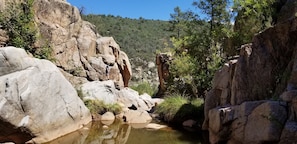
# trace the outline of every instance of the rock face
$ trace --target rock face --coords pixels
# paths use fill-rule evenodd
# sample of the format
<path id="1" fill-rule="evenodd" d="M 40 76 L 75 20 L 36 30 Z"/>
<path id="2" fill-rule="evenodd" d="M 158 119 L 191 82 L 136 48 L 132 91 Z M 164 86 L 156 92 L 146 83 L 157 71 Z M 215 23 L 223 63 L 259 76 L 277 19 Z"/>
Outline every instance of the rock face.
<path id="1" fill-rule="evenodd" d="M 211 143 L 216 143 L 220 141 L 228 141 L 228 143 L 279 143 L 293 142 L 296 138 L 288 138 L 288 136 L 296 136 L 296 115 L 297 107 L 295 104 L 297 84 L 296 71 L 297 23 L 297 19 L 293 18 L 288 20 L 268 29 L 254 37 L 253 43 L 242 46 L 240 53 L 240 57 L 225 64 L 222 69 L 217 72 L 214 78 L 212 88 L 208 93 L 205 100 L 205 120 L 202 128 L 209 130 Z M 280 99 L 280 101 L 273 101 L 273 99 Z"/>
<path id="2" fill-rule="evenodd" d="M 132 74 L 131 65 L 127 56 L 124 52 L 120 50 L 120 46 L 115 41 L 112 37 L 103 37 L 95 32 L 95 26 L 88 22 L 82 20 L 78 9 L 72 6 L 64 0 L 35 0 L 33 8 L 34 10 L 35 21 L 40 37 L 35 45 L 37 49 L 42 47 L 42 43 L 50 43 L 53 52 L 52 53 L 53 59 L 55 59 L 54 63 L 61 69 L 68 80 L 74 85 L 78 85 L 87 81 L 102 80 L 113 80 L 118 83 L 119 86 L 123 87 L 127 87 Z M 0 26 L 0 46 L 4 46 L 8 38 L 4 31 L 2 31 Z M 0 7 L 0 11 L 8 7 L 8 2 L 1 0 L 0 4 L 4 3 Z M 8 0 L 13 4 L 17 2 L 14 0 Z"/>
<path id="3" fill-rule="evenodd" d="M 38 143 L 46 142 L 76 130 L 80 128 L 91 121 L 91 116 L 89 111 L 77 95 L 76 91 L 70 83 L 65 78 L 54 64 L 46 60 L 39 60 L 28 56 L 24 50 L 12 47 L 0 48 L 0 106 L 0 126 L 1 130 L 0 135 L 0 142 L 12 141 L 16 143 L 23 143 L 31 139 L 35 142 Z"/>
<path id="4" fill-rule="evenodd" d="M 64 71 L 71 74 L 72 76 L 77 77 L 84 78 L 90 81 L 99 80 L 113 80 L 118 83 L 119 86 L 123 87 L 127 87 L 132 74 L 130 62 L 126 54 L 122 51 L 121 51 L 119 46 L 112 37 L 102 37 L 97 33 L 95 31 L 95 26 L 81 19 L 78 9 L 72 6 L 68 3 L 64 1 L 58 0 L 47 1 L 45 0 L 36 0 L 34 7 L 35 11 L 35 19 L 42 35 L 51 42 L 53 50 L 53 54 L 56 60 L 55 64 Z M 76 85 L 78 84 L 79 80 L 73 79 L 72 83 Z"/>
<path id="5" fill-rule="evenodd" d="M 156 56 L 156 62 L 158 74 L 159 80 L 159 89 L 157 95 L 162 96 L 166 90 L 166 86 L 165 83 L 168 79 L 169 75 L 169 62 L 171 61 L 171 57 L 170 55 L 165 53 L 161 53 Z"/>

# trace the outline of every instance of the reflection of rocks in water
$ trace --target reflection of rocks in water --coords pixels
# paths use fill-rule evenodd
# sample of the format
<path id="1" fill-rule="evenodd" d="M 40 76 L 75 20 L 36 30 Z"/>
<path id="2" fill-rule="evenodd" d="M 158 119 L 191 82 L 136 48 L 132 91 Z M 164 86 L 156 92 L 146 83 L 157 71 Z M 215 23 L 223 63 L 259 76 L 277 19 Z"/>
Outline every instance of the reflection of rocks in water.
<path id="1" fill-rule="evenodd" d="M 116 121 L 116 122 L 104 129 L 103 130 L 103 125 L 99 122 L 93 122 L 91 129 L 87 138 L 86 139 L 85 143 L 88 144 L 98 143 L 101 144 L 125 144 L 127 141 L 131 130 L 131 126 L 124 124 L 123 125 L 120 121 Z"/>
<path id="2" fill-rule="evenodd" d="M 137 143 L 146 144 L 153 144 L 176 143 L 199 143 L 206 144 L 202 141 L 203 139 L 201 133 L 191 132 L 192 133 L 186 132 L 181 132 L 166 126 L 152 123 L 148 124 L 145 128 L 133 128 L 140 126 L 127 124 L 122 123 L 119 119 L 115 119 L 117 120 L 112 124 L 107 126 L 98 121 L 93 122 L 86 127 L 71 134 L 67 135 L 48 143 L 49 144 L 133 144 Z"/>
<path id="3" fill-rule="evenodd" d="M 85 127 L 83 128 L 71 133 L 59 138 L 45 144 L 84 144 L 87 137 L 92 124 L 90 123 Z"/>

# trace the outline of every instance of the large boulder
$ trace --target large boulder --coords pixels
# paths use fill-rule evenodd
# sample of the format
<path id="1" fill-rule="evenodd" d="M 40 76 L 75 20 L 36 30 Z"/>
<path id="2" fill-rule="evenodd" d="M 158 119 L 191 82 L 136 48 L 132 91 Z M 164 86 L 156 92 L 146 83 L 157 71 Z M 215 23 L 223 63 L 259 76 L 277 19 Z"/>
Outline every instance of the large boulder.
<path id="1" fill-rule="evenodd" d="M 16 143 L 23 143 L 31 139 L 36 143 L 41 143 L 49 141 L 66 134 L 74 131 L 89 123 L 91 120 L 91 116 L 89 111 L 77 95 L 76 91 L 70 83 L 65 78 L 56 66 L 47 60 L 41 60 L 29 57 L 23 49 L 11 47 L 0 48 L 0 126 L 1 130 L 0 135 L 0 142 L 12 141 Z"/>

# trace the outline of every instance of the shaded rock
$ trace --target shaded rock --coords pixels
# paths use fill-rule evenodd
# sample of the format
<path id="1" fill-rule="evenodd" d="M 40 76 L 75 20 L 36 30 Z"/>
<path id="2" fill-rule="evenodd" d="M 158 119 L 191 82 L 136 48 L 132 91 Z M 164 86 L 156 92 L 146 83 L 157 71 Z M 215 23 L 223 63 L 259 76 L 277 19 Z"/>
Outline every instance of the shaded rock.
<path id="1" fill-rule="evenodd" d="M 296 121 L 297 109 L 297 101 L 296 97 L 297 83 L 297 70 L 296 51 L 297 43 L 296 39 L 297 27 L 297 20 L 295 17 L 295 7 L 292 13 L 287 13 L 289 16 L 283 21 L 274 26 L 269 28 L 255 36 L 251 44 L 247 44 L 242 46 L 240 51 L 240 55 L 234 67 L 230 66 L 231 61 L 226 64 L 221 70 L 217 72 L 214 78 L 212 88 L 207 94 L 205 98 L 205 119 L 202 128 L 210 130 L 210 138 L 213 144 L 220 141 L 230 141 L 230 143 L 263 143 L 267 142 L 276 143 L 280 140 L 280 137 L 283 126 L 287 120 L 292 121 Z M 273 99 L 278 99 L 280 95 L 281 100 L 287 103 L 276 101 L 266 101 Z M 230 111 L 220 111 L 220 108 L 230 108 Z M 244 104 L 252 104 L 250 108 L 242 105 Z M 293 8 L 293 1 L 286 1 L 287 4 L 291 3 Z M 253 101 L 257 103 L 253 103 L 244 103 L 248 101 Z M 255 130 L 255 127 L 263 130 L 259 131 Z"/>
<path id="2" fill-rule="evenodd" d="M 287 121 L 285 125 L 280 138 L 279 144 L 292 144 L 297 142 L 297 122 L 295 121 Z"/>
<path id="3" fill-rule="evenodd" d="M 128 87 L 129 81 L 131 79 L 132 75 L 132 70 L 131 65 L 129 61 L 129 59 L 126 53 L 125 53 L 121 51 L 120 52 L 120 59 L 118 61 L 119 66 L 123 79 L 124 87 Z"/>
<path id="4" fill-rule="evenodd" d="M 24 139 L 16 139 L 19 137 L 30 136 L 34 142 L 39 143 L 46 142 L 76 130 L 80 128 L 91 121 L 91 116 L 89 111 L 77 95 L 76 91 L 72 86 L 65 78 L 54 64 L 46 60 L 40 60 L 29 57 L 23 49 L 21 49 L 10 47 L 0 48 L 0 83 L 2 84 L 0 87 L 0 125 L 1 129 L 0 136 L 0 141 L 15 141 L 18 143 L 23 143 L 28 140 L 28 137 Z"/>
<path id="5" fill-rule="evenodd" d="M 158 96 L 162 96 L 166 89 L 165 81 L 166 82 L 167 82 L 169 75 L 169 63 L 172 59 L 170 54 L 162 53 L 157 55 L 156 56 L 156 62 L 158 74 L 159 80 L 159 89 L 157 94 Z"/>
<path id="6" fill-rule="evenodd" d="M 257 126 L 260 127 L 259 125 L 253 125 L 259 123 L 260 119 L 268 115 L 266 118 L 267 125 L 260 123 L 264 130 L 266 128 L 272 131 L 278 131 L 282 129 L 282 125 L 285 121 L 287 116 L 285 112 L 286 112 L 286 107 L 285 103 L 282 103 L 274 101 L 262 101 L 255 101 L 245 102 L 240 105 L 231 106 L 227 107 L 218 107 L 210 110 L 208 114 L 209 120 L 210 121 L 208 131 L 209 129 L 210 136 L 209 136 L 211 143 L 216 143 L 223 140 L 227 140 L 231 142 L 236 142 L 240 143 L 245 142 L 249 142 L 246 138 L 248 134 L 252 135 L 257 132 L 253 132 Z M 263 141 L 254 139 L 256 141 L 251 141 L 256 143 Z M 267 135 L 267 132 L 261 130 L 259 133 L 265 132 Z M 277 117 L 277 119 L 273 119 L 272 117 Z M 273 133 L 269 136 L 272 137 Z M 246 127 L 249 125 L 249 128 Z"/>
<path id="7" fill-rule="evenodd" d="M 233 60 L 228 63 L 224 64 L 224 65 L 221 70 L 217 71 L 215 74 L 213 81 L 213 88 L 207 93 L 205 97 L 205 101 L 204 110 L 205 120 L 203 123 L 202 129 L 206 130 L 208 127 L 208 114 L 209 110 L 216 107 L 220 105 L 226 105 L 231 103 L 231 92 L 232 80 L 234 72 L 235 67 L 237 62 L 237 60 Z"/>
<path id="8" fill-rule="evenodd" d="M 293 121 L 297 121 L 297 90 L 290 90 L 292 91 L 287 91 L 283 93 L 280 97 L 280 99 L 288 103 L 289 111 L 289 113 L 288 120 Z"/>
<path id="9" fill-rule="evenodd" d="M 279 15 L 278 13 L 277 23 L 281 23 L 286 21 L 286 20 L 295 18 L 296 16 L 297 9 L 296 6 L 296 1 L 292 0 L 278 0 L 284 5 L 281 8 Z"/>
<path id="10" fill-rule="evenodd" d="M 273 102 L 271 101 L 272 102 L 267 102 L 260 105 L 256 108 L 253 111 L 248 117 L 247 123 L 245 129 L 244 142 L 247 143 L 253 143 L 272 142 L 277 142 L 280 140 L 280 136 L 282 132 L 283 125 L 285 124 L 287 118 L 287 114 L 286 109 L 282 103 L 277 102 Z M 255 131 L 255 128 L 260 129 Z"/>
<path id="11" fill-rule="evenodd" d="M 183 126 L 186 127 L 193 127 L 197 122 L 195 120 L 189 119 L 191 120 L 187 120 L 182 123 Z"/>

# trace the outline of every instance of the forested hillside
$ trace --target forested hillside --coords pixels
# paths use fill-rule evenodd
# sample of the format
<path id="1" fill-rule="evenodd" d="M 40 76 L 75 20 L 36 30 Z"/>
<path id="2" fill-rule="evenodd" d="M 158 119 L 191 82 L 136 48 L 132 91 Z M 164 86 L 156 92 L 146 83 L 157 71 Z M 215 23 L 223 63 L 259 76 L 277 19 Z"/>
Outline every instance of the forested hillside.
<path id="1" fill-rule="evenodd" d="M 122 50 L 126 52 L 130 58 L 140 57 L 144 60 L 154 61 L 156 49 L 157 50 L 163 49 L 169 41 L 169 39 L 173 32 L 169 31 L 170 22 L 166 21 L 154 20 L 149 20 L 141 18 L 137 19 L 124 18 L 117 16 L 117 17 L 110 15 L 95 15 L 92 14 L 88 15 L 83 15 L 83 19 L 90 22 L 95 25 L 96 25 L 96 29 L 99 34 L 103 36 L 109 36 L 113 37 L 119 44 Z"/>

